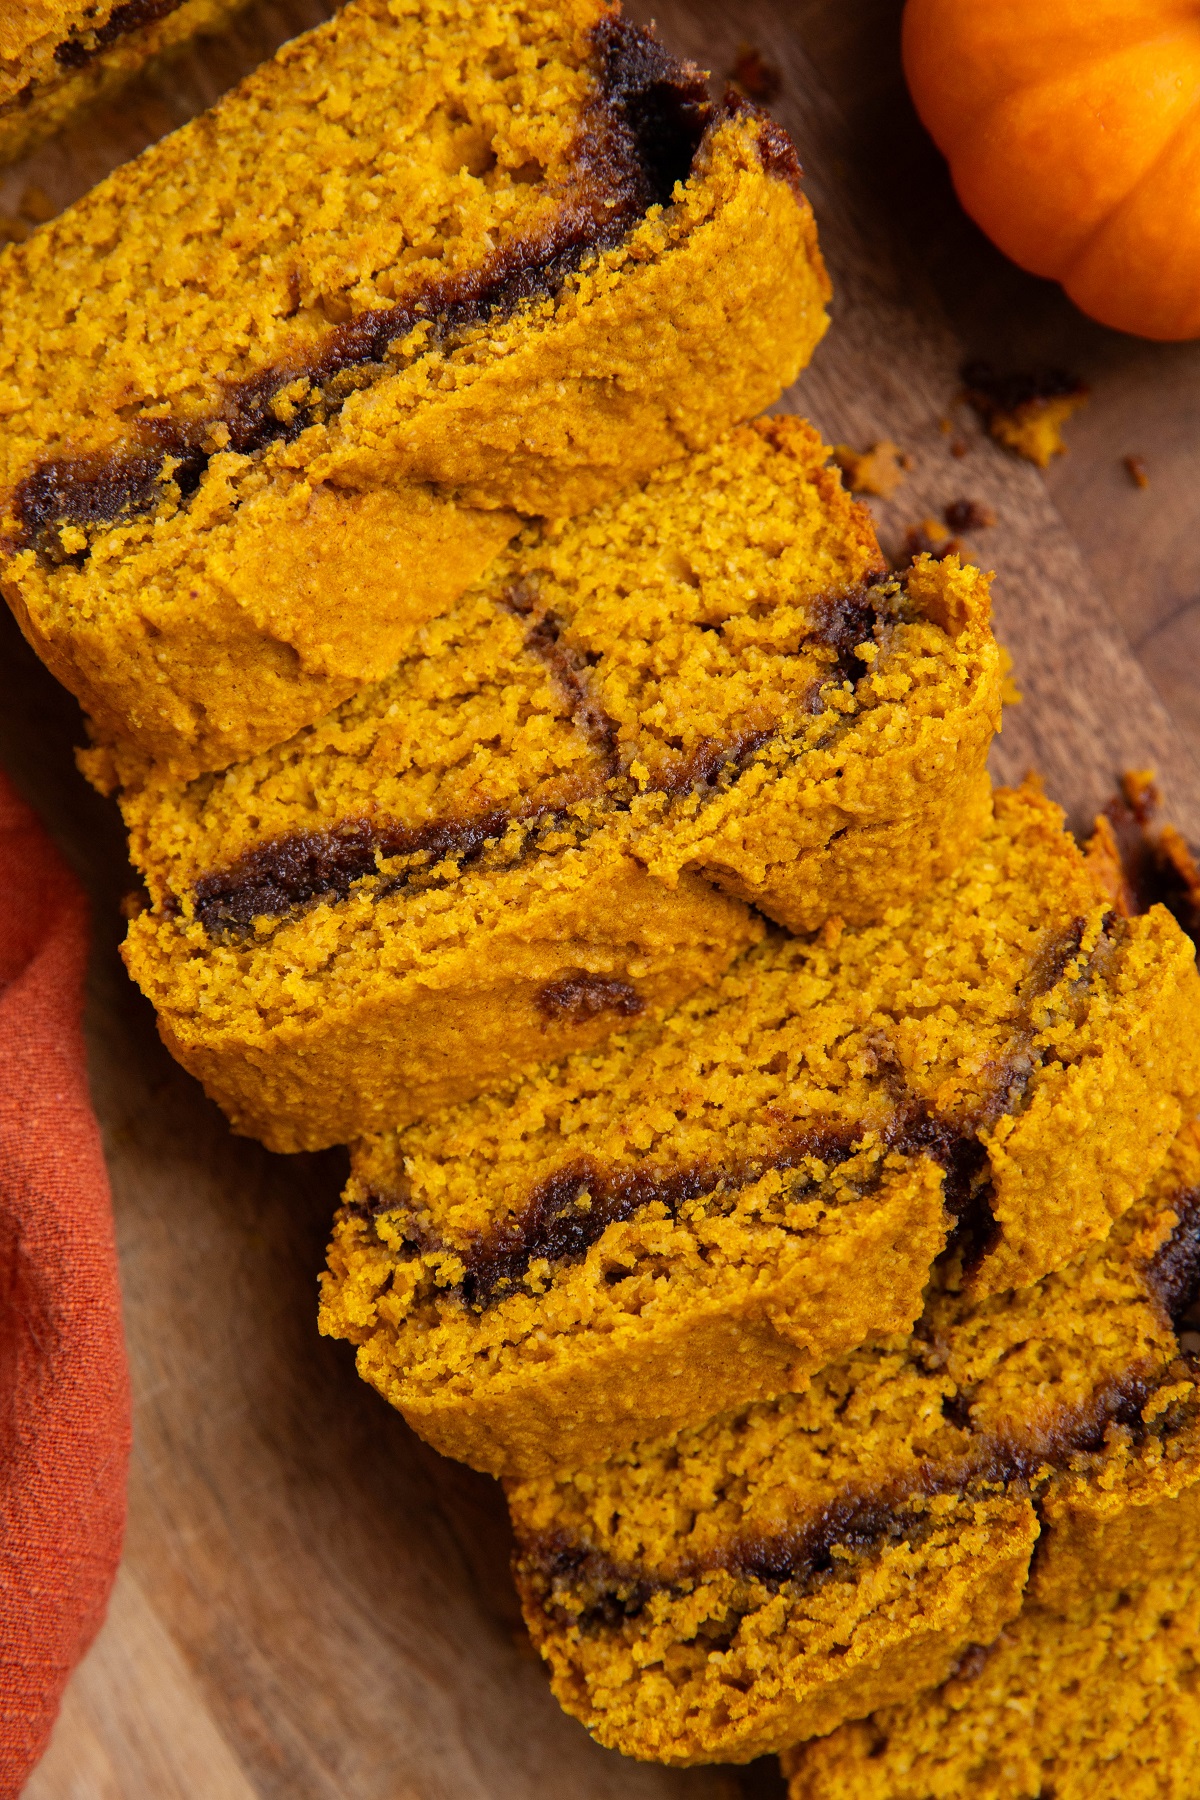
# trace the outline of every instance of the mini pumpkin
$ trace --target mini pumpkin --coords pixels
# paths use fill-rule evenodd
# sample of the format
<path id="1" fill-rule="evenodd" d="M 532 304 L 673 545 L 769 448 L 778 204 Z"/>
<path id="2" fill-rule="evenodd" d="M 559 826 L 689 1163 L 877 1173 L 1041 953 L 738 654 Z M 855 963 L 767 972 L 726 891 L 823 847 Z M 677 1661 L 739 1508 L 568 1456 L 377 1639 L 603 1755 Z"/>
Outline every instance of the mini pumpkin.
<path id="1" fill-rule="evenodd" d="M 1200 337 L 1200 0 L 907 0 L 903 24 L 904 67 L 917 112 L 948 161 L 962 205 L 1000 248 L 1027 270 L 1058 280 L 1081 309 L 1107 325 L 1160 340 Z"/>

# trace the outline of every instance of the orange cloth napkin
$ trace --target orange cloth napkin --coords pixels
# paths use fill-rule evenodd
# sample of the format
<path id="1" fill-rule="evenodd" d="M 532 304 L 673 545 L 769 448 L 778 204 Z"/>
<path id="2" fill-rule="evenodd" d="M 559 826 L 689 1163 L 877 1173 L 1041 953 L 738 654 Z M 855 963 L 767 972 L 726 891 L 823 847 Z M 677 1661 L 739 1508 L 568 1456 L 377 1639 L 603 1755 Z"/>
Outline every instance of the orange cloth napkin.
<path id="1" fill-rule="evenodd" d="M 16 1796 L 47 1741 L 68 1676 L 99 1628 L 119 1558 L 124 1525 L 130 1412 L 110 1197 L 99 1134 L 89 1101 L 81 1023 L 88 922 L 83 894 L 34 817 L 0 775 L 0 1796 Z"/>

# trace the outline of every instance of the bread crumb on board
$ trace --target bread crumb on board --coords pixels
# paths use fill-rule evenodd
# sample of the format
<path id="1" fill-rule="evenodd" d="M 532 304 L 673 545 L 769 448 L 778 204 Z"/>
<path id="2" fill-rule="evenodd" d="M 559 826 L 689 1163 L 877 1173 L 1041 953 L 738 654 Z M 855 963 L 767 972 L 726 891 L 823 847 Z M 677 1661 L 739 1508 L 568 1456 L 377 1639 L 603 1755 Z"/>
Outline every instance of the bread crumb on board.
<path id="1" fill-rule="evenodd" d="M 968 498 L 959 498 L 947 504 L 943 510 L 943 518 L 947 527 L 953 532 L 970 532 L 991 528 L 997 523 L 997 515 L 994 509 L 985 503 Z"/>
<path id="2" fill-rule="evenodd" d="M 912 467 L 912 458 L 889 438 L 876 442 L 860 453 L 847 444 L 835 445 L 832 459 L 841 470 L 846 484 L 853 493 L 870 495 L 885 499 L 890 498 L 902 484 Z"/>
<path id="3" fill-rule="evenodd" d="M 1088 401 L 1089 387 L 1078 377 L 1052 367 L 1002 373 L 984 361 L 975 361 L 963 366 L 963 398 L 971 405 L 992 437 L 1008 449 L 1044 469 L 1054 456 L 1067 452 L 1061 429 L 1069 417 Z"/>

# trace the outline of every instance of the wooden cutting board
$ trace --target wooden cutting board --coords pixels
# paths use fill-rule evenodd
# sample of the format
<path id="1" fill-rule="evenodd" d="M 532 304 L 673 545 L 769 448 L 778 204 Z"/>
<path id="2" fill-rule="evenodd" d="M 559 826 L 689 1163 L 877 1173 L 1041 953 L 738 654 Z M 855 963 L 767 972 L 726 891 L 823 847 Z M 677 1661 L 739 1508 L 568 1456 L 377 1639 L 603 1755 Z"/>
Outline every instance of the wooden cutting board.
<path id="1" fill-rule="evenodd" d="M 355 1376 L 348 1350 L 316 1336 L 314 1282 L 345 1164 L 342 1153 L 281 1159 L 238 1139 L 159 1046 L 149 1009 L 125 980 L 117 957 L 119 896 L 129 881 L 115 809 L 89 792 L 71 766 L 79 719 L 4 618 L 0 669 L 0 754 L 84 877 L 94 898 L 96 937 L 90 1015 L 94 1089 L 113 1176 L 137 1413 L 127 1552 L 106 1628 L 72 1683 L 50 1752 L 26 1791 L 30 1800 L 591 1800 L 711 1800 L 782 1792 L 774 1766 L 676 1773 L 627 1762 L 597 1748 L 557 1710 L 523 1634 L 507 1576 L 507 1521 L 495 1486 L 433 1455 Z M 1157 765 L 1179 824 L 1200 839 L 1200 779 L 1191 755 L 1200 735 L 1200 483 L 1195 478 L 1200 348 L 1145 346 L 1086 323 L 1048 286 L 1012 270 L 964 219 L 905 99 L 897 60 L 897 0 L 664 0 L 656 12 L 665 41 L 723 74 L 746 42 L 780 71 L 777 111 L 799 143 L 837 293 L 832 332 L 785 405 L 812 416 L 831 440 L 861 446 L 888 436 L 913 456 L 913 473 L 878 518 L 886 541 L 958 497 L 992 505 L 1000 522 L 970 541 L 980 561 L 997 569 L 996 610 L 1026 701 L 1009 714 L 994 766 L 1007 779 L 1037 765 L 1078 824 L 1091 818 L 1122 766 Z M 0 214 L 64 204 L 107 170 L 201 107 L 284 38 L 325 14 L 318 0 L 257 6 L 225 40 L 195 53 L 0 181 Z M 952 405 L 965 352 L 1011 366 L 1056 360 L 1094 383 L 1092 405 L 1069 429 L 1071 452 L 1046 477 L 995 449 Z M 1151 485 L 1136 489 L 1121 464 L 1127 453 L 1144 457 Z"/>

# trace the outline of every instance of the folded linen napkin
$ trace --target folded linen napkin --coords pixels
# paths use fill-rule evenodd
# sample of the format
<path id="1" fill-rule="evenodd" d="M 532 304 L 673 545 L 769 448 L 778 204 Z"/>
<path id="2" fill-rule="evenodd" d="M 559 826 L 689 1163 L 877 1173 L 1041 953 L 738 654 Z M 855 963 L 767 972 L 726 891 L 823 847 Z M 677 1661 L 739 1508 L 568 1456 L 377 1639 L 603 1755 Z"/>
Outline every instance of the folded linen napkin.
<path id="1" fill-rule="evenodd" d="M 124 1528 L 130 1409 L 109 1188 L 99 1134 L 89 1100 L 81 1022 L 88 917 L 82 892 L 33 815 L 0 775 L 0 1797 L 16 1796 L 48 1739 L 67 1678 L 99 1628 L 118 1561 Z"/>

